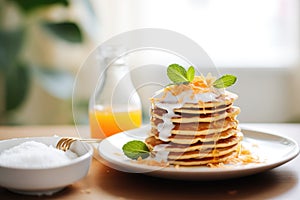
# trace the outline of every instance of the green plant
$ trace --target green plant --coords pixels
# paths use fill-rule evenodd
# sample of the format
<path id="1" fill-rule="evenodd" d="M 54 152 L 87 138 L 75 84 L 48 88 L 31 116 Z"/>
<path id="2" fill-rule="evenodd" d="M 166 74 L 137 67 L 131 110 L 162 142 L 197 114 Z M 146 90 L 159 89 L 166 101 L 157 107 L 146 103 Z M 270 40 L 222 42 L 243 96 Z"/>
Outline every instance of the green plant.
<path id="1" fill-rule="evenodd" d="M 57 67 L 46 67 L 34 66 L 22 57 L 22 51 L 25 47 L 26 43 L 26 38 L 29 26 L 38 26 L 40 27 L 58 39 L 71 43 L 83 43 L 83 35 L 79 26 L 73 21 L 58 21 L 39 20 L 34 22 L 34 24 L 29 24 L 27 19 L 32 19 L 37 10 L 53 6 L 57 6 L 68 7 L 71 3 L 67 0 L 32 0 L 28 1 L 22 0 L 0 0 L 0 83 L 0 94 L 1 99 L 0 104 L 1 111 L 0 118 L 0 124 L 5 115 L 6 115 L 15 110 L 23 103 L 26 98 L 29 91 L 32 80 L 32 76 L 38 75 L 42 81 L 42 85 L 47 91 L 57 93 L 59 97 L 66 98 L 71 98 L 71 90 L 67 92 L 61 89 L 65 85 L 72 86 L 73 78 L 71 74 Z M 21 17 L 16 26 L 12 27 L 5 26 L 7 19 L 5 9 L 5 5 L 14 5 L 17 9 Z M 47 81 L 56 84 L 56 86 L 60 84 L 60 87 L 52 87 L 47 84 Z"/>

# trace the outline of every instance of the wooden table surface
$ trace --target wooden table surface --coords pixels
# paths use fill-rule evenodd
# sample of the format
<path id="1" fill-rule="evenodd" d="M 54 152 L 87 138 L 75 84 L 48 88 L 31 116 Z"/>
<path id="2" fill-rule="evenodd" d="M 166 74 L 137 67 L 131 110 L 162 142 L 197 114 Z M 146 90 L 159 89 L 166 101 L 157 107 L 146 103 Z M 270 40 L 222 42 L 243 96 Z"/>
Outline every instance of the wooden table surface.
<path id="1" fill-rule="evenodd" d="M 299 181 L 300 173 L 300 158 L 298 157 L 288 163 L 276 168 L 263 173 L 241 178 L 218 181 L 179 181 L 156 178 L 140 174 L 132 174 L 117 171 L 106 166 L 100 161 L 98 155 L 95 154 L 91 167 L 87 176 L 83 179 L 67 187 L 63 190 L 51 196 L 44 196 L 40 197 L 19 195 L 0 187 L 0 200 L 25 199 L 37 199 L 41 200 L 48 199 L 85 200 L 102 199 L 106 200 L 115 199 L 120 200 L 131 199 L 136 200 L 140 199 L 147 200 L 161 199 L 165 200 L 184 199 L 209 199 L 213 200 L 218 199 L 285 199 L 291 200 L 296 199 L 300 199 L 300 185 Z M 63 136 L 73 136 L 77 134 L 76 128 L 69 126 L 51 126 L 23 127 L 0 127 L 0 139 L 5 139 L 18 137 L 39 136 L 50 136 L 55 134 Z M 288 136 L 294 139 L 300 144 L 300 124 L 242 124 L 242 127 L 274 133 Z M 89 131 L 87 127 L 82 127 L 79 132 L 87 135 Z"/>

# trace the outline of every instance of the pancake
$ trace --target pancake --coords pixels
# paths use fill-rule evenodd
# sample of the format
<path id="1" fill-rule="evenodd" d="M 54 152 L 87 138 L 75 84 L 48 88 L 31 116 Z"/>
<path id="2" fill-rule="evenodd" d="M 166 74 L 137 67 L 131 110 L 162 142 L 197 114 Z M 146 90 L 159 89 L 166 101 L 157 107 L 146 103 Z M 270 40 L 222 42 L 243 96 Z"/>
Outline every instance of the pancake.
<path id="1" fill-rule="evenodd" d="M 214 107 L 205 107 L 189 108 L 190 107 L 184 108 L 186 107 L 176 108 L 175 107 L 174 112 L 178 114 L 182 113 L 193 114 L 207 114 L 214 113 L 226 110 L 231 107 L 232 104 L 227 104 L 229 105 L 222 105 Z M 161 109 L 156 107 L 155 109 L 157 110 Z"/>
<path id="2" fill-rule="evenodd" d="M 228 91 L 224 91 L 224 94 L 219 94 L 219 96 L 214 100 L 212 99 L 206 102 L 201 101 L 201 98 L 198 98 L 196 97 L 191 100 L 193 101 L 192 103 L 188 102 L 186 102 L 180 107 L 185 108 L 208 108 L 217 107 L 230 104 L 234 104 L 233 103 L 238 97 L 237 95 Z M 156 102 L 160 102 L 164 104 L 172 104 L 180 102 L 183 102 L 182 97 L 176 97 L 170 101 L 160 98 L 154 97 L 150 99 L 151 101 L 151 103 Z M 191 96 L 187 94 L 183 96 Z M 173 100 L 175 99 L 176 101 Z"/>
<path id="3" fill-rule="evenodd" d="M 230 146 L 234 145 L 238 143 L 242 140 L 243 136 L 241 132 L 239 132 L 233 135 L 232 135 L 227 138 L 220 138 L 219 137 L 217 141 L 210 141 L 202 142 L 198 141 L 197 143 L 191 144 L 182 144 L 169 142 L 165 142 L 158 139 L 153 136 L 146 139 L 147 146 L 148 146 L 150 150 L 155 150 L 155 146 L 159 145 L 163 147 L 159 149 L 162 149 L 171 152 L 185 152 L 211 148 L 221 148 Z"/>
<path id="4" fill-rule="evenodd" d="M 190 114 L 182 115 L 174 115 L 171 119 L 172 122 L 175 123 L 183 123 L 202 122 L 210 122 L 217 121 L 223 119 L 227 117 L 233 118 L 239 114 L 240 112 L 240 108 L 232 106 L 232 107 L 223 112 L 221 112 L 210 114 L 206 114 L 194 115 Z M 154 118 L 162 119 L 163 121 L 163 115 L 157 114 L 156 113 L 158 112 L 153 111 L 151 113 Z"/>
<path id="5" fill-rule="evenodd" d="M 240 131 L 236 129 L 229 129 L 222 132 L 215 132 L 211 134 L 205 135 L 199 135 L 195 136 L 189 135 L 172 135 L 167 139 L 169 140 L 164 140 L 164 142 L 170 142 L 178 144 L 189 144 L 187 145 L 193 144 L 199 142 L 207 142 L 216 141 L 216 139 L 225 139 L 230 137 L 231 136 L 235 135 Z M 153 137 L 159 140 L 158 132 L 151 131 L 150 136 L 153 135 L 155 136 Z"/>
<path id="6" fill-rule="evenodd" d="M 173 165 L 182 166 L 201 166 L 206 165 L 206 166 L 210 164 L 214 164 L 223 163 L 230 159 L 232 157 L 236 156 L 236 154 L 235 152 L 231 152 L 231 153 L 222 156 L 216 157 L 208 157 L 197 159 L 187 159 L 183 160 L 179 159 L 169 159 L 168 162 Z"/>
<path id="7" fill-rule="evenodd" d="M 202 135 L 206 135 L 218 132 L 222 132 L 231 128 L 235 128 L 236 129 L 238 125 L 238 121 L 234 119 L 230 118 L 226 118 L 216 121 L 212 122 L 194 123 L 173 123 L 174 126 L 171 131 L 171 134 L 186 135 L 191 135 L 195 136 Z M 164 121 L 160 119 L 156 119 L 152 118 L 151 121 L 152 131 L 156 133 L 157 136 L 158 134 L 158 125 Z"/>
<path id="8" fill-rule="evenodd" d="M 227 147 L 220 148 L 204 149 L 192 151 L 184 152 L 185 153 L 179 152 L 170 152 L 168 155 L 168 159 L 171 160 L 182 160 L 189 159 L 193 158 L 198 159 L 209 157 L 218 157 L 223 156 L 230 153 L 234 151 L 238 148 L 238 144 L 237 144 Z"/>

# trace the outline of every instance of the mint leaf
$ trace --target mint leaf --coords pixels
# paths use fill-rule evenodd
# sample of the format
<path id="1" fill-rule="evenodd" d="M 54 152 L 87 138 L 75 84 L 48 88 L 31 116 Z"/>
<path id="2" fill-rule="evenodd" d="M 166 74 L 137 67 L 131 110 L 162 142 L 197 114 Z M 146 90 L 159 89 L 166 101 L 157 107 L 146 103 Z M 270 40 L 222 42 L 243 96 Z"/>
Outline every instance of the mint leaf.
<path id="1" fill-rule="evenodd" d="M 137 160 L 140 156 L 143 159 L 147 158 L 150 154 L 150 152 L 148 148 L 144 142 L 137 140 L 133 140 L 123 145 L 122 149 L 124 153 L 128 158 Z"/>
<path id="2" fill-rule="evenodd" d="M 228 74 L 226 75 L 225 75 L 218 79 L 213 83 L 213 86 L 216 88 L 224 88 L 228 87 L 232 85 L 236 82 L 237 78 L 237 77 L 233 75 Z"/>
<path id="3" fill-rule="evenodd" d="M 187 73 L 185 69 L 181 66 L 177 64 L 172 64 L 168 66 L 167 70 L 167 74 L 170 80 L 174 82 L 174 83 L 189 82 L 188 78 L 187 77 Z"/>
<path id="4" fill-rule="evenodd" d="M 188 69 L 187 74 L 187 78 L 190 82 L 194 80 L 195 70 L 193 66 L 190 66 Z"/>

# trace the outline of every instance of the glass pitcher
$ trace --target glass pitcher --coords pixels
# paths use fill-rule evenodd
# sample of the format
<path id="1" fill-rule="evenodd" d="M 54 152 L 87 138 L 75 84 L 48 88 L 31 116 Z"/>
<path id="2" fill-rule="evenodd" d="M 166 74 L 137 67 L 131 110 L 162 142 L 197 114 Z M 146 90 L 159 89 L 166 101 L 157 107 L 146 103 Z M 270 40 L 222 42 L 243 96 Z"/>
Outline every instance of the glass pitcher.
<path id="1" fill-rule="evenodd" d="M 95 91 L 90 100 L 89 105 L 89 117 L 91 133 L 91 138 L 101 138 L 109 136 L 119 132 L 135 128 L 140 127 L 142 122 L 142 107 L 140 98 L 132 82 L 130 74 L 129 66 L 127 65 L 125 56 L 118 56 L 118 48 L 112 47 L 107 47 L 100 50 L 102 64 L 106 66 L 100 79 Z"/>

